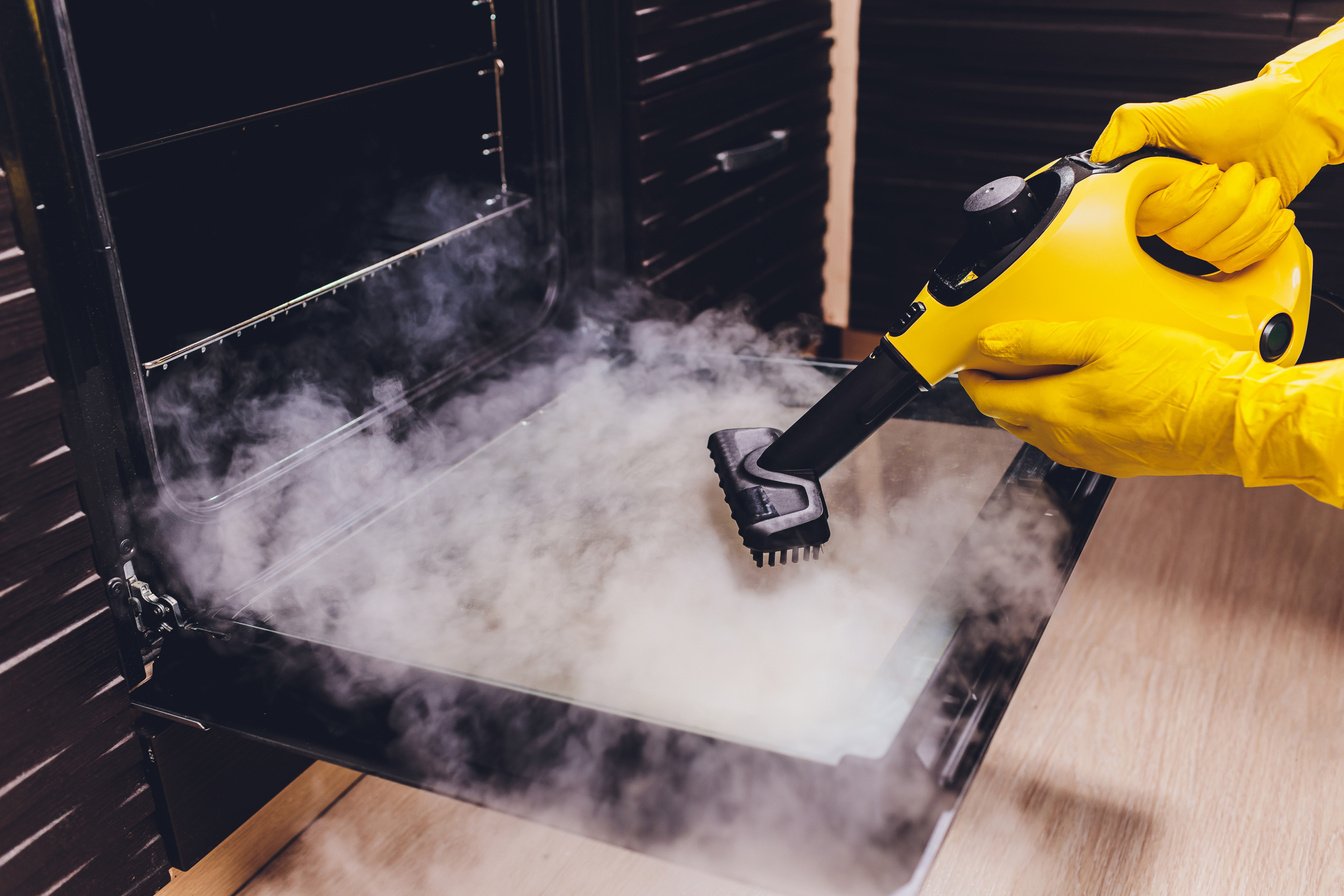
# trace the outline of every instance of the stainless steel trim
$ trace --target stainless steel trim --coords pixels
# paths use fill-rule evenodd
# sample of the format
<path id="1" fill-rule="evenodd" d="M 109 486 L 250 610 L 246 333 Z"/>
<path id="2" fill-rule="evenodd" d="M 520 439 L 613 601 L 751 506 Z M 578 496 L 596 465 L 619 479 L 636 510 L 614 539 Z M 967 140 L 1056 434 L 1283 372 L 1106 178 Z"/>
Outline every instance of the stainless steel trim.
<path id="1" fill-rule="evenodd" d="M 201 731 L 206 731 L 210 730 L 207 725 L 196 719 L 152 705 L 147 705 L 136 702 L 133 698 L 136 707 L 142 711 L 165 719 L 187 725 Z"/>
<path id="2" fill-rule="evenodd" d="M 166 369 L 169 363 L 196 352 L 204 353 L 209 347 L 276 318 L 323 297 L 334 293 L 354 283 L 445 243 L 486 223 L 511 214 L 531 203 L 531 197 L 521 194 L 503 192 L 485 202 L 491 210 L 477 215 L 476 219 L 351 273 L 224 329 L 141 365 L 145 373 L 158 369 Z"/>

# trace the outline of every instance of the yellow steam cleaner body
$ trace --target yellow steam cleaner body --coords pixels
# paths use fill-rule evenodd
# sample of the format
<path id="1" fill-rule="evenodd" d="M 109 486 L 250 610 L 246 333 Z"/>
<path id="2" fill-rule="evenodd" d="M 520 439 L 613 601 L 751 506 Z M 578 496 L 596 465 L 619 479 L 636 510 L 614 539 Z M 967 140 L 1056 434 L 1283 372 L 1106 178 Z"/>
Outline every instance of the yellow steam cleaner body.
<path id="1" fill-rule="evenodd" d="M 744 543 L 760 566 L 816 557 L 831 533 L 819 478 L 919 393 L 962 369 L 983 369 L 1004 376 L 1025 374 L 977 352 L 977 333 L 993 323 L 1023 319 L 1054 321 L 1119 318 L 1184 329 L 1285 366 L 1295 363 L 1304 343 L 1311 288 L 1311 253 L 1295 227 L 1270 257 L 1230 275 L 1174 251 L 1156 238 L 1139 239 L 1134 227 L 1142 200 L 1176 180 L 1194 161 L 1167 150 L 1147 149 L 1099 166 L 1084 153 L 1062 158 L 1027 177 L 1004 177 L 978 188 L 963 204 L 965 230 L 916 298 L 898 313 L 893 326 L 870 355 L 785 431 L 762 427 L 722 430 L 710 436 L 709 447 L 724 494 Z"/>

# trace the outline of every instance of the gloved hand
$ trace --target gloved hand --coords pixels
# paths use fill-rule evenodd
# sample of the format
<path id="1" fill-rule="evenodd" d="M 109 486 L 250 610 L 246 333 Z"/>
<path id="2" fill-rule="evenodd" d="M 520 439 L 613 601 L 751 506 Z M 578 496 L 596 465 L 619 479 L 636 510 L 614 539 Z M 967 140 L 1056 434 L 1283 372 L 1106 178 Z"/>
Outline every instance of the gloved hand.
<path id="1" fill-rule="evenodd" d="M 1202 259 L 1229 273 L 1238 271 L 1270 255 L 1288 235 L 1295 221 L 1295 214 L 1280 204 L 1281 186 L 1275 177 L 1267 177 L 1258 181 L 1251 163 L 1241 162 L 1223 172 L 1215 164 L 1200 165 L 1142 203 L 1136 220 L 1136 233 L 1140 236 L 1158 235 L 1170 245 L 1189 255 Z"/>
<path id="2" fill-rule="evenodd" d="M 1220 175 L 1211 168 L 1193 171 L 1143 205 L 1139 221 L 1139 235 L 1157 234 L 1179 250 L 1204 259 L 1226 271 L 1236 271 L 1270 254 L 1288 233 L 1294 218 L 1286 208 L 1323 166 L 1344 159 L 1344 23 L 1338 24 L 1266 65 L 1256 79 L 1165 103 L 1126 104 L 1115 111 L 1092 151 L 1093 158 L 1105 162 L 1148 145 L 1182 150 L 1226 172 Z"/>
<path id="3" fill-rule="evenodd" d="M 1237 352 L 1220 343 L 1178 330 L 1119 319 L 1067 323 L 1017 322 L 989 326 L 979 336 L 979 348 L 985 355 L 1021 366 L 1071 366 L 1076 369 L 1024 379 L 1000 379 L 982 371 L 963 371 L 959 379 L 981 411 L 1058 462 L 1115 476 L 1215 473 L 1240 476 L 1247 485 L 1295 484 L 1322 501 L 1344 507 L 1344 362 L 1334 361 L 1288 368 L 1267 364 L 1252 352 Z"/>

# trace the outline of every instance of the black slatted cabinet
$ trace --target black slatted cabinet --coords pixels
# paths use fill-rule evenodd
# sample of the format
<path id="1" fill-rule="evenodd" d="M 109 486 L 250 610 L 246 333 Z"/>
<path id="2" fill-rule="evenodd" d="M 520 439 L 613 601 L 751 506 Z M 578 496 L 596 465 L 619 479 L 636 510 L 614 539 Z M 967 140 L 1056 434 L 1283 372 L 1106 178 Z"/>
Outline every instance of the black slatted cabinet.
<path id="1" fill-rule="evenodd" d="M 121 674 L 111 613 L 91 555 L 92 535 L 77 492 L 77 458 L 72 454 L 62 425 L 60 391 L 49 370 L 45 332 L 37 292 L 42 277 L 30 275 L 28 255 L 18 246 L 11 180 L 0 171 L 0 675 L 0 893 L 141 896 L 168 882 L 167 859 L 155 822 L 155 805 L 148 788 L 127 684 Z"/>
<path id="2" fill-rule="evenodd" d="M 830 65 L 829 0 L 789 0 L 664 3 L 636 0 L 625 7 L 624 104 L 626 243 L 629 271 L 660 293 L 700 307 L 746 298 L 766 323 L 820 310 L 826 199 Z"/>

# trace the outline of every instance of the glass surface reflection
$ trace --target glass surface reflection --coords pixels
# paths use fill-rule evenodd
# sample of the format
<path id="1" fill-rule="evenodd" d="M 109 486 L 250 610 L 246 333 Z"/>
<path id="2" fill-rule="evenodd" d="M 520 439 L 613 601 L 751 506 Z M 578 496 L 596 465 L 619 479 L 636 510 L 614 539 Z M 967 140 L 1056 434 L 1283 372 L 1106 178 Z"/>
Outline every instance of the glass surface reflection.
<path id="1" fill-rule="evenodd" d="M 235 617 L 281 632 L 831 764 L 846 756 L 878 757 L 886 751 L 945 646 L 957 620 L 927 605 L 928 586 L 947 561 L 1019 447 L 998 429 L 895 419 L 823 481 L 834 532 L 819 561 L 757 570 L 735 533 L 703 443 L 709 432 L 730 425 L 786 426 L 833 381 L 834 371 L 800 362 L 733 362 L 672 358 L 658 363 L 580 370 L 565 393 L 449 469 L 388 469 L 388 478 L 405 477 L 403 498 L 316 549 L 229 609 Z M 344 462 L 332 460 L 318 477 L 335 475 Z M 379 464 L 376 452 L 359 463 Z"/>

